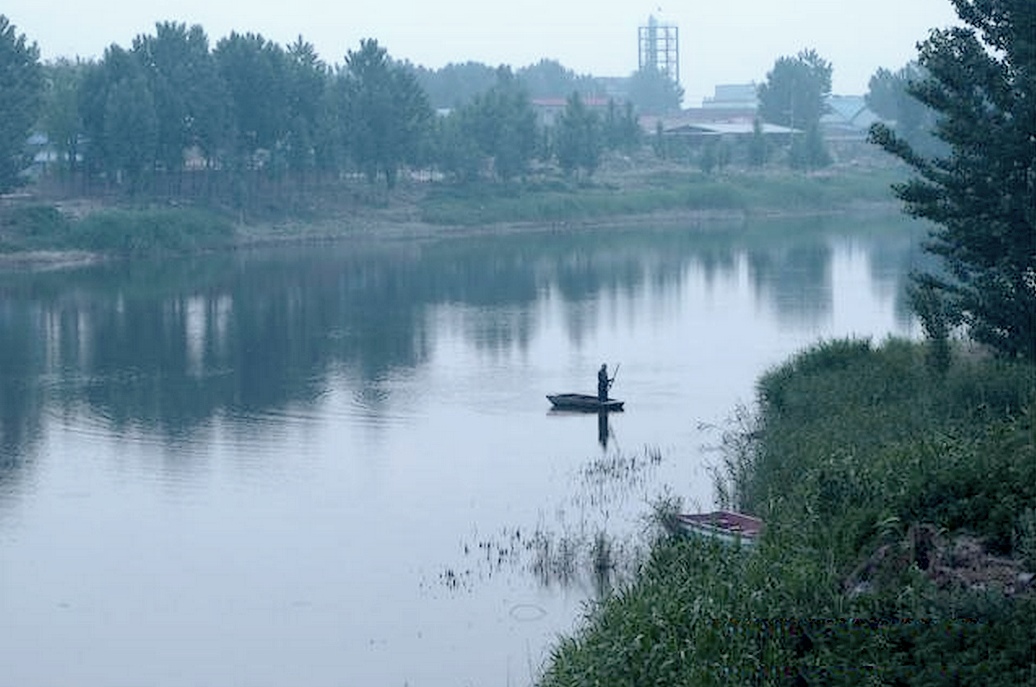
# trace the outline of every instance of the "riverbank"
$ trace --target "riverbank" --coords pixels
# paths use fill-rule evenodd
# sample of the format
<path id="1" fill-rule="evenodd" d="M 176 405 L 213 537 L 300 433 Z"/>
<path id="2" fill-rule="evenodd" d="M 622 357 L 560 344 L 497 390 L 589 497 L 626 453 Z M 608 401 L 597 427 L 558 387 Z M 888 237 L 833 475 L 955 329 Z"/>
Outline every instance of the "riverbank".
<path id="1" fill-rule="evenodd" d="M 1031 685 L 1036 673 L 1036 455 L 1033 420 L 1036 409 L 1036 372 L 1031 365 L 1005 363 L 960 350 L 945 374 L 927 365 L 925 345 L 893 340 L 875 348 L 867 341 L 835 341 L 818 345 L 763 376 L 758 385 L 759 413 L 742 412 L 724 435 L 718 485 L 724 504 L 764 518 L 766 533 L 754 551 L 687 539 L 660 539 L 636 582 L 593 607 L 582 630 L 558 643 L 541 685 L 636 684 L 720 685 L 741 684 L 860 684 L 946 685 L 971 684 Z"/>
<path id="2" fill-rule="evenodd" d="M 604 169 L 592 183 L 556 180 L 462 187 L 409 179 L 392 192 L 363 189 L 325 188 L 298 195 L 280 206 L 273 202 L 264 212 L 247 214 L 189 201 L 63 198 L 25 193 L 0 205 L 0 268 L 27 269 L 56 268 L 114 258 L 199 252 L 275 244 L 356 240 L 419 240 L 521 231 L 557 232 L 616 228 L 682 226 L 716 220 L 739 221 L 772 215 L 795 216 L 863 212 L 898 212 L 888 186 L 898 178 L 893 170 L 845 168 L 816 174 L 762 171 L 707 175 L 680 168 Z"/>

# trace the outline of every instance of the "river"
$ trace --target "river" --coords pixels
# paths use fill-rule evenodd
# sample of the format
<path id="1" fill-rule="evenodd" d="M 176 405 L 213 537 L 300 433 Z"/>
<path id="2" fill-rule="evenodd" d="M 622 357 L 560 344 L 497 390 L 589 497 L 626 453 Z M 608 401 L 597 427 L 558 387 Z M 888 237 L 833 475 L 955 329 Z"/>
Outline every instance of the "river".
<path id="1" fill-rule="evenodd" d="M 650 539 L 649 513 L 660 497 L 680 498 L 688 511 L 712 507 L 715 446 L 738 406 L 751 404 L 758 375 L 819 339 L 920 334 L 903 296 L 906 274 L 922 262 L 920 227 L 896 216 L 697 223 L 682 228 L 543 231 L 436 240 L 376 240 L 251 250 L 172 260 L 108 264 L 48 272 L 0 274 L 0 619 L 0 682 L 21 687 L 445 685 L 528 685 L 535 679 L 559 634 L 574 632 L 593 599 L 635 565 Z M 551 412 L 546 393 L 592 392 L 601 362 L 618 371 L 613 393 L 627 408 L 607 418 Z M 604 548 L 615 567 L 611 580 L 593 573 Z"/>

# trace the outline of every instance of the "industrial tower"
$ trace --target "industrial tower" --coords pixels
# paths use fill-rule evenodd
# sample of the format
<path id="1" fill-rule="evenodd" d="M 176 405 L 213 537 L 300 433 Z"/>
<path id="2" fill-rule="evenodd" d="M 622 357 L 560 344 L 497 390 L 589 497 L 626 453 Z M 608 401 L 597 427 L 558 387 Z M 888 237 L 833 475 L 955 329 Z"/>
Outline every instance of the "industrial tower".
<path id="1" fill-rule="evenodd" d="M 659 22 L 652 14 L 646 26 L 640 26 L 638 30 L 639 43 L 639 69 L 652 68 L 666 75 L 675 82 L 679 84 L 679 31 L 676 25 Z"/>

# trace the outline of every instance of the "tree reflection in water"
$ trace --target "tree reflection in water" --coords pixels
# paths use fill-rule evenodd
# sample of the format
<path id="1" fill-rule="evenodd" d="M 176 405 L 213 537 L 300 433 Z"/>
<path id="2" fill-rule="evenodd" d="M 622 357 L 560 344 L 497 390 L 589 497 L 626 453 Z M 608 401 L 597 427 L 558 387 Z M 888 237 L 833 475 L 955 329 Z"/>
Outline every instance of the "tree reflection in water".
<path id="1" fill-rule="evenodd" d="M 779 316 L 797 323 L 825 317 L 830 308 L 832 227 L 798 219 L 760 223 L 658 230 L 510 234 L 416 244 L 389 241 L 308 248 L 246 251 L 185 259 L 110 264 L 48 273 L 0 274 L 0 451 L 0 480 L 12 478 L 31 451 L 45 407 L 84 407 L 119 432 L 131 427 L 169 441 L 183 441 L 219 415 L 270 413 L 290 406 L 304 410 L 322 399 L 332 375 L 347 370 L 361 390 L 427 363 L 434 344 L 428 325 L 430 309 L 461 304 L 461 329 L 472 345 L 489 352 L 528 348 L 536 333 L 535 303 L 560 297 L 570 341 L 579 346 L 598 321 L 593 311 L 607 294 L 628 295 L 677 290 L 692 270 L 705 271 L 707 281 L 736 272 L 745 259 L 760 299 L 771 301 Z M 903 263 L 918 235 L 895 229 L 888 217 L 836 228 L 880 247 L 883 263 Z M 597 438 L 606 451 L 611 437 L 607 417 L 600 417 Z M 384 413 L 393 400 L 389 393 L 371 410 Z"/>

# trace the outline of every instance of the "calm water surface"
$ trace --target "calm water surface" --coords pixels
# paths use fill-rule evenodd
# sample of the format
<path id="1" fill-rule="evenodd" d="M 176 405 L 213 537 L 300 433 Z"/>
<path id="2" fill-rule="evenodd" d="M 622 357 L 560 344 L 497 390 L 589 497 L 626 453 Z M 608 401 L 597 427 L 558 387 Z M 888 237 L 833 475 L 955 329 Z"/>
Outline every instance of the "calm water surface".
<path id="1" fill-rule="evenodd" d="M 679 496 L 692 509 L 711 507 L 715 434 L 739 403 L 750 403 L 758 374 L 820 338 L 917 334 L 902 297 L 905 274 L 921 260 L 918 227 L 890 217 L 693 226 L 683 229 L 562 233 L 283 249 L 150 264 L 113 265 L 56 273 L 0 276 L 0 683 L 23 686 L 527 685 L 536 678 L 557 635 L 571 631 L 603 584 L 592 573 L 590 542 L 604 536 L 621 570 L 644 549 L 646 515 L 659 495 Z M 599 363 L 621 364 L 613 393 L 628 404 L 603 427 L 596 416 L 551 413 L 545 393 L 593 390 Z"/>

